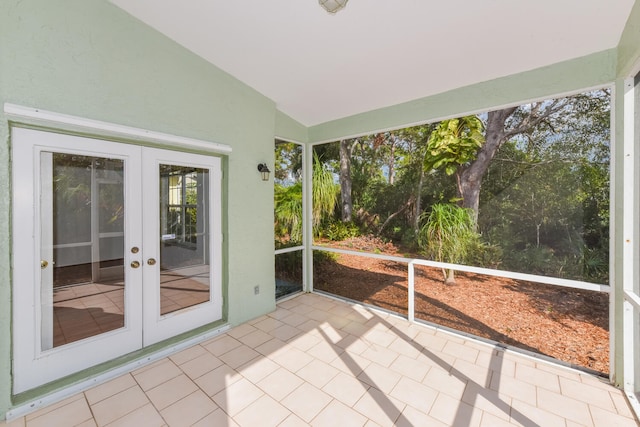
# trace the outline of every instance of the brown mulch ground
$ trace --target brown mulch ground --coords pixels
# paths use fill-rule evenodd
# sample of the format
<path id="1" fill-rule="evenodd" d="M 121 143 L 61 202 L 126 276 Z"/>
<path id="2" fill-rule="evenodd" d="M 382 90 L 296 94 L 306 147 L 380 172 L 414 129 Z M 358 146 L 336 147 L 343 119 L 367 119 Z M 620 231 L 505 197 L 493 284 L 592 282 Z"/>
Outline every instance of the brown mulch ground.
<path id="1" fill-rule="evenodd" d="M 609 371 L 608 294 L 466 273 L 456 273 L 456 285 L 444 285 L 442 270 L 416 266 L 415 302 L 417 318 L 519 348 L 546 355 L 565 362 L 605 374 Z M 340 254 L 335 262 L 322 261 L 314 266 L 314 288 L 403 314 L 407 314 L 407 268 L 405 264 L 352 255 Z M 339 244 L 345 248 L 381 252 L 398 256 L 396 250 L 387 243 L 383 248 L 368 239 L 357 238 Z"/>

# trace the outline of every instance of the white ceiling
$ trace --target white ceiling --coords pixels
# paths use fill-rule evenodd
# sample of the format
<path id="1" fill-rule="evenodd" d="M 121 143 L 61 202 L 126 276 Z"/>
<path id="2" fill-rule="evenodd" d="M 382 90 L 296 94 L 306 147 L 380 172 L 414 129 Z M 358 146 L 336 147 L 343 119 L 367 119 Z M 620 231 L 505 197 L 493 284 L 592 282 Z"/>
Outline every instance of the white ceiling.
<path id="1" fill-rule="evenodd" d="M 524 71 L 616 47 L 635 0 L 350 0 L 345 9 L 332 16 L 319 7 L 317 0 L 111 0 L 113 3 L 276 102 L 278 109 L 305 125 L 309 126 L 435 94 L 459 87 Z"/>

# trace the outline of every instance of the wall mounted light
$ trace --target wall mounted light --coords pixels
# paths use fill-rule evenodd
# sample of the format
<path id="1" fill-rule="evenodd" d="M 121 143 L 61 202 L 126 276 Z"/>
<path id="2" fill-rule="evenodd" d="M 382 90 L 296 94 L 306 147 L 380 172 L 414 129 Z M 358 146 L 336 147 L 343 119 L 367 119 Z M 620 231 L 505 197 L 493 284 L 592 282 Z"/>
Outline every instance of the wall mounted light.
<path id="1" fill-rule="evenodd" d="M 345 7 L 348 1 L 349 0 L 319 0 L 319 4 L 328 12 L 334 14 Z"/>
<path id="2" fill-rule="evenodd" d="M 261 163 L 259 164 L 258 164 L 257 168 L 261 175 L 263 181 L 268 181 L 269 179 L 269 177 L 270 171 L 268 167 L 265 163 Z"/>

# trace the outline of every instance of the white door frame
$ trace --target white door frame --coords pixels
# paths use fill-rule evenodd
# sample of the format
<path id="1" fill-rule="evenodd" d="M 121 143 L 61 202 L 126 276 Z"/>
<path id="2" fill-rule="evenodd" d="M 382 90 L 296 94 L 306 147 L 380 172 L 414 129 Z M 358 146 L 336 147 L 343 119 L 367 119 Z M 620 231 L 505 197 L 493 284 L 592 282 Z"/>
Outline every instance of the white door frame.
<path id="1" fill-rule="evenodd" d="M 135 246 L 140 246 L 142 239 L 141 227 L 131 214 L 141 208 L 141 189 L 129 183 L 136 181 L 131 175 L 139 176 L 140 170 L 131 164 L 140 164 L 140 151 L 139 147 L 79 137 L 19 128 L 12 128 L 13 160 L 13 305 L 13 393 L 19 393 L 135 350 L 140 347 L 142 317 L 140 309 L 134 310 L 142 304 L 142 288 L 134 284 L 141 283 L 142 273 L 140 269 L 125 268 L 125 327 L 52 349 L 43 350 L 42 337 L 49 340 L 51 332 L 42 330 L 43 304 L 45 313 L 49 313 L 51 301 L 42 298 L 49 293 L 41 291 L 42 277 L 40 243 L 43 236 L 40 214 L 43 208 L 40 199 L 40 184 L 41 180 L 40 157 L 41 152 L 64 152 L 90 156 L 117 158 L 125 162 L 125 226 L 128 231 L 125 244 L 125 265 L 129 265 L 135 256 L 126 249 Z M 53 260 L 47 260 L 49 270 L 53 268 Z"/>
<path id="2" fill-rule="evenodd" d="M 220 158 L 152 148 L 18 127 L 12 129 L 13 199 L 13 393 L 17 394 L 63 377 L 222 318 L 222 233 L 221 162 Z M 51 205 L 47 208 L 41 204 L 41 196 L 47 193 L 51 198 L 51 189 L 41 188 L 41 175 L 52 171 L 40 168 L 42 152 L 58 152 L 124 160 L 125 239 L 124 250 L 125 293 L 125 326 L 121 328 L 54 348 L 48 340 L 52 340 L 51 322 L 43 324 L 43 317 L 52 314 L 50 291 L 42 292 L 43 270 L 48 276 L 53 267 L 53 257 L 48 270 L 40 268 L 42 256 L 52 255 L 52 247 L 41 254 L 40 246 L 43 238 L 51 238 L 51 230 L 43 230 L 40 213 L 44 208 L 51 213 Z M 211 284 L 210 301 L 163 316 L 159 316 L 159 263 L 156 270 L 145 262 L 152 257 L 158 259 L 159 251 L 158 184 L 157 166 L 161 163 L 193 166 L 210 169 L 209 202 Z M 134 247 L 142 248 L 136 254 L 130 250 Z M 140 264 L 139 268 L 131 267 L 134 260 Z M 149 175 L 142 175 L 151 168 L 156 169 Z"/>
<path id="3" fill-rule="evenodd" d="M 222 318 L 222 274 L 221 169 L 221 159 L 216 157 L 149 148 L 143 148 L 143 166 L 144 188 L 150 190 L 143 193 L 143 250 L 144 288 L 143 311 L 144 315 L 143 326 L 143 345 L 147 346 Z M 209 255 L 209 290 L 209 301 L 201 304 L 160 316 L 160 226 L 159 197 L 160 189 L 159 168 L 160 164 L 195 167 L 209 170 L 208 194 L 209 208 L 206 213 L 209 227 L 209 245 L 205 250 Z M 147 264 L 149 259 L 157 260 L 154 265 Z"/>

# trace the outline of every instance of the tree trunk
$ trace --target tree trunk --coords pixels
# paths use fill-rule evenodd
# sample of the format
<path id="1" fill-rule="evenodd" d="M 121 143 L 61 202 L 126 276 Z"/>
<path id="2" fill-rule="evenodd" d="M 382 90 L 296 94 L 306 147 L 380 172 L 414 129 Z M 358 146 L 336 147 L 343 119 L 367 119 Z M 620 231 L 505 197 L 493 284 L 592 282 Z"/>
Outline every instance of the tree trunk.
<path id="1" fill-rule="evenodd" d="M 351 167 L 351 160 L 350 162 L 352 148 L 348 140 L 340 140 L 340 169 L 339 176 L 341 192 L 341 218 L 343 222 L 348 222 L 352 220 L 352 182 L 350 165 Z"/>
<path id="2" fill-rule="evenodd" d="M 454 270 L 447 270 L 446 274 L 445 283 L 447 285 L 454 285 L 455 283 L 455 274 Z"/>
<path id="3" fill-rule="evenodd" d="M 463 169 L 460 175 L 459 195 L 462 199 L 462 206 L 474 210 L 474 218 L 477 222 L 479 207 L 479 198 L 482 180 L 487 171 L 489 166 L 497 151 L 506 140 L 505 127 L 506 120 L 516 111 L 517 107 L 512 107 L 504 109 L 489 112 L 485 132 L 485 142 L 478 152 L 476 159 L 469 165 Z"/>
<path id="4" fill-rule="evenodd" d="M 422 210 L 421 197 L 422 191 L 424 184 L 424 176 L 425 178 L 424 168 L 421 168 L 420 173 L 420 177 L 418 182 L 413 220 L 414 236 L 417 236 L 419 231 L 420 225 L 420 217 Z"/>
<path id="5" fill-rule="evenodd" d="M 395 179 L 395 158 L 396 138 L 392 134 L 391 138 L 390 155 L 388 164 L 389 170 L 389 174 L 388 181 L 390 185 L 394 185 Z"/>

